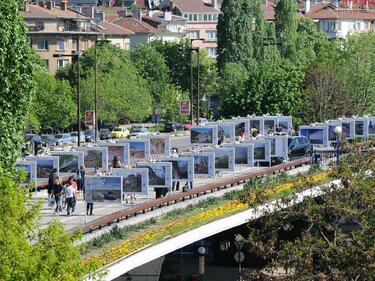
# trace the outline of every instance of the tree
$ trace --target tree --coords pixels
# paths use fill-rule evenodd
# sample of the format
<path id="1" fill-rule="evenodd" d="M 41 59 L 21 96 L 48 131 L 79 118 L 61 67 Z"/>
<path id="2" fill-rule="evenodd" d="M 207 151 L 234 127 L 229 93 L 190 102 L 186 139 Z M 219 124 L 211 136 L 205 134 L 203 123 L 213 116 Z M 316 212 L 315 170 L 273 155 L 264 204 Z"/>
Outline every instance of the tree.
<path id="1" fill-rule="evenodd" d="M 246 106 L 250 104 L 249 100 L 247 100 L 247 91 L 246 84 L 249 78 L 248 71 L 243 65 L 239 63 L 230 62 L 225 64 L 224 68 L 222 69 L 220 83 L 220 96 L 222 104 L 222 108 L 221 112 L 225 117 L 238 116 L 242 116 L 246 110 Z"/>
<path id="2" fill-rule="evenodd" d="M 95 65 L 97 62 L 97 86 L 99 114 L 98 116 L 100 121 L 118 122 L 119 121 L 143 121 L 148 117 L 151 112 L 151 98 L 147 82 L 141 76 L 136 68 L 131 61 L 128 52 L 125 51 L 110 43 L 102 42 L 84 52 L 80 60 L 81 68 L 81 105 L 82 115 L 85 110 L 93 110 L 95 106 L 94 102 L 95 88 Z M 77 65 L 73 64 L 58 72 L 57 77 L 60 79 L 68 79 L 71 83 L 72 87 L 76 87 L 76 77 Z"/>
<path id="3" fill-rule="evenodd" d="M 270 272 L 273 268 L 288 267 L 291 273 L 282 280 L 374 280 L 375 276 L 374 266 L 375 256 L 374 252 L 375 228 L 374 213 L 375 179 L 372 171 L 375 167 L 375 155 L 373 151 L 362 154 L 357 150 L 348 155 L 346 161 L 342 161 L 339 171 L 333 176 L 341 180 L 342 188 L 332 185 L 323 188 L 324 195 L 316 198 L 305 198 L 303 202 L 273 214 L 269 214 L 257 221 L 249 224 L 250 233 L 248 244 L 251 253 L 255 254 L 259 260 L 263 260 L 266 264 L 265 269 Z M 258 270 L 248 272 L 249 279 L 264 280 L 265 276 Z M 295 199 L 293 195 L 282 203 L 288 203 Z M 257 198 L 263 197 L 259 193 Z M 304 187 L 309 184 L 305 183 Z"/>
<path id="4" fill-rule="evenodd" d="M 296 2 L 293 0 L 283 0 L 277 2 L 275 20 L 275 24 L 276 30 L 277 40 L 280 45 L 280 50 L 282 58 L 295 59 L 297 48 L 296 44 L 297 40 L 297 13 Z"/>
<path id="5" fill-rule="evenodd" d="M 34 76 L 34 80 L 36 87 L 35 95 L 33 99 L 32 107 L 30 110 L 32 114 L 31 116 L 35 117 L 38 121 L 38 123 L 47 126 L 67 128 L 70 125 L 75 122 L 77 107 L 69 82 L 65 80 L 58 80 L 47 72 L 47 71 L 39 67 Z"/>
<path id="6" fill-rule="evenodd" d="M 243 0 L 224 0 L 221 9 L 221 13 L 219 16 L 217 30 L 218 28 L 218 55 L 217 59 L 218 67 L 221 71 L 227 62 L 233 62 L 240 63 L 247 66 L 251 63 L 253 56 L 253 36 L 252 32 L 253 28 L 253 14 L 251 1 Z"/>
<path id="7" fill-rule="evenodd" d="M 27 109 L 32 97 L 33 89 L 32 78 L 33 73 L 31 55 L 29 44 L 26 34 L 26 27 L 22 18 L 19 14 L 19 1 L 10 0 L 8 1 L 0 1 L 0 86 L 1 84 L 0 93 L 0 174 L 10 169 L 14 166 L 16 158 L 13 156 L 17 155 L 22 144 L 22 134 L 26 124 Z"/>
<path id="8" fill-rule="evenodd" d="M 253 43 L 254 51 L 253 55 L 255 59 L 259 62 L 264 60 L 265 54 L 265 45 L 268 38 L 267 34 L 266 25 L 264 17 L 263 1 L 261 0 L 256 0 L 254 1 L 250 1 L 254 4 L 253 5 L 254 24 Z"/>

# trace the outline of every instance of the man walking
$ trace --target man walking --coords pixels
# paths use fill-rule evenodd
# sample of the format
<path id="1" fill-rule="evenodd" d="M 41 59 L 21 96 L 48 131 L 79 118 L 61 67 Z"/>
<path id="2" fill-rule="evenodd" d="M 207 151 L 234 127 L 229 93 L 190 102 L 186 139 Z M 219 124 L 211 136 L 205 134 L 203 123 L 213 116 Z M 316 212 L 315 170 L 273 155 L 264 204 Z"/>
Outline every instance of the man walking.
<path id="1" fill-rule="evenodd" d="M 75 188 L 71 185 L 67 186 L 65 191 L 67 206 L 67 216 L 74 215 L 75 208 L 76 198 Z"/>
<path id="2" fill-rule="evenodd" d="M 53 196 L 55 199 L 56 206 L 55 209 L 55 214 L 60 214 L 62 211 L 62 197 L 64 189 L 63 185 L 61 184 L 59 179 L 57 177 L 54 181 L 53 192 Z"/>

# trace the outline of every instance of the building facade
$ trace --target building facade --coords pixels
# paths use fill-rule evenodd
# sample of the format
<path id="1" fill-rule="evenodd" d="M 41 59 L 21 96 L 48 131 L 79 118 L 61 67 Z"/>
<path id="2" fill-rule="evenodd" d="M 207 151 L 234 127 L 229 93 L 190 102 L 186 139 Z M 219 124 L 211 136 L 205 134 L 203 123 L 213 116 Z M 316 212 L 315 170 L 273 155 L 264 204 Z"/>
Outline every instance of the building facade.
<path id="1" fill-rule="evenodd" d="M 91 23 L 91 19 L 82 14 L 78 13 L 67 8 L 67 1 L 62 1 L 60 5 L 56 5 L 53 1 L 49 1 L 45 4 L 41 2 L 39 5 L 33 4 L 26 4 L 24 9 L 21 13 L 26 23 L 31 46 L 45 63 L 50 73 L 56 73 L 57 69 L 65 66 L 73 60 L 68 56 L 64 57 L 64 55 L 70 55 L 75 51 L 83 51 L 94 44 L 100 34 L 92 30 Z M 63 56 L 59 57 L 53 57 L 58 54 Z"/>

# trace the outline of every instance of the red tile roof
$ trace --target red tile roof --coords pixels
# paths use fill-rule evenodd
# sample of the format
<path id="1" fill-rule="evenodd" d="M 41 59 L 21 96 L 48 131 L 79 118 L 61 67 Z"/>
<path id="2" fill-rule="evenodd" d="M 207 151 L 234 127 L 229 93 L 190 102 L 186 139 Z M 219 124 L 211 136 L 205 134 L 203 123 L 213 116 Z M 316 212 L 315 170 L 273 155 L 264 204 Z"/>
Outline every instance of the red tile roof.
<path id="1" fill-rule="evenodd" d="M 267 21 L 271 21 L 275 20 L 275 14 L 276 14 L 275 10 L 276 6 L 274 4 L 267 1 L 267 3 L 265 4 L 263 4 L 264 14 L 265 18 Z"/>
<path id="2" fill-rule="evenodd" d="M 310 11 L 304 15 L 308 18 L 315 19 L 351 19 L 356 20 L 354 19 L 361 20 L 375 20 L 375 10 L 357 9 L 351 9 L 340 6 L 341 7 L 336 8 L 328 4 L 320 3 L 312 6 Z"/>
<path id="3" fill-rule="evenodd" d="M 211 4 L 206 3 L 202 0 L 173 0 L 174 7 L 177 7 L 181 12 L 200 13 L 219 13 L 220 11 L 211 6 Z"/>
<path id="4" fill-rule="evenodd" d="M 112 23 L 107 21 L 99 21 L 98 23 L 97 21 L 95 28 L 98 32 L 109 35 L 131 35 L 135 34 L 135 33 L 118 25 Z"/>
<path id="5" fill-rule="evenodd" d="M 142 21 L 141 21 L 129 16 L 130 17 L 121 17 L 116 20 L 113 21 L 113 23 L 131 31 L 135 33 L 159 33 L 165 30 L 160 30 Z"/>
<path id="6" fill-rule="evenodd" d="M 79 13 L 73 10 L 68 9 L 66 10 L 62 10 L 61 11 L 60 6 L 56 5 L 54 8 L 48 9 L 46 7 L 42 7 L 38 5 L 29 5 L 28 7 L 28 11 L 22 11 L 21 14 L 25 19 L 54 19 L 58 18 L 69 19 L 83 19 L 90 20 L 90 18 L 81 13 Z"/>

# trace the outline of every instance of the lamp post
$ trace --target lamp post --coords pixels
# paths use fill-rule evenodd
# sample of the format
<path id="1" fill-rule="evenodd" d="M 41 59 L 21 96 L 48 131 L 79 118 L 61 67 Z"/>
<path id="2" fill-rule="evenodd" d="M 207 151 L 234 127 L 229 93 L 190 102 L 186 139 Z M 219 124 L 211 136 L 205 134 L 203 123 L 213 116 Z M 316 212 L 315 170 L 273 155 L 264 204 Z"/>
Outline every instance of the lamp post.
<path id="1" fill-rule="evenodd" d="M 199 123 L 199 106 L 200 86 L 200 48 L 198 47 L 192 47 L 193 41 L 202 41 L 205 39 L 190 39 L 191 46 L 190 51 L 190 98 L 191 108 L 190 117 L 192 125 L 194 116 L 193 111 L 193 104 L 194 98 L 193 89 L 194 85 L 193 76 L 193 51 L 197 51 L 197 111 L 196 120 L 197 126 Z"/>
<path id="2" fill-rule="evenodd" d="M 72 54 L 53 54 L 53 57 L 59 58 L 57 57 L 72 57 L 72 60 L 76 62 L 77 62 L 77 115 L 78 133 L 78 139 L 77 144 L 79 148 L 81 145 L 81 137 L 80 110 L 81 110 L 80 105 L 80 59 L 81 53 L 78 51 L 72 51 Z M 77 45 L 79 46 L 79 38 L 78 41 Z"/>
<path id="3" fill-rule="evenodd" d="M 95 141 L 97 144 L 98 138 L 98 111 L 99 113 L 98 104 L 98 89 L 97 85 L 98 75 L 98 62 L 97 49 L 97 45 L 103 42 L 108 43 L 110 43 L 110 40 L 106 40 L 106 39 L 99 40 L 97 36 L 97 38 L 95 42 L 95 62 L 94 89 L 94 100 L 95 106 L 94 110 L 95 122 Z"/>
<path id="4" fill-rule="evenodd" d="M 238 263 L 238 281 L 241 281 L 242 279 L 242 269 L 241 264 L 244 260 L 245 257 L 243 252 L 241 252 L 241 250 L 243 247 L 245 243 L 245 241 L 244 237 L 240 234 L 236 234 L 234 243 L 236 247 L 237 251 L 237 252 L 234 257 L 235 259 Z"/>
<path id="5" fill-rule="evenodd" d="M 341 144 L 340 144 L 343 131 L 341 126 L 337 126 L 334 128 L 334 132 L 336 135 L 336 165 L 338 169 L 340 162 L 340 148 Z"/>
<path id="6" fill-rule="evenodd" d="M 199 257 L 199 270 L 200 280 L 203 281 L 204 276 L 205 272 L 205 260 L 206 248 L 204 246 L 200 246 L 198 249 Z"/>

